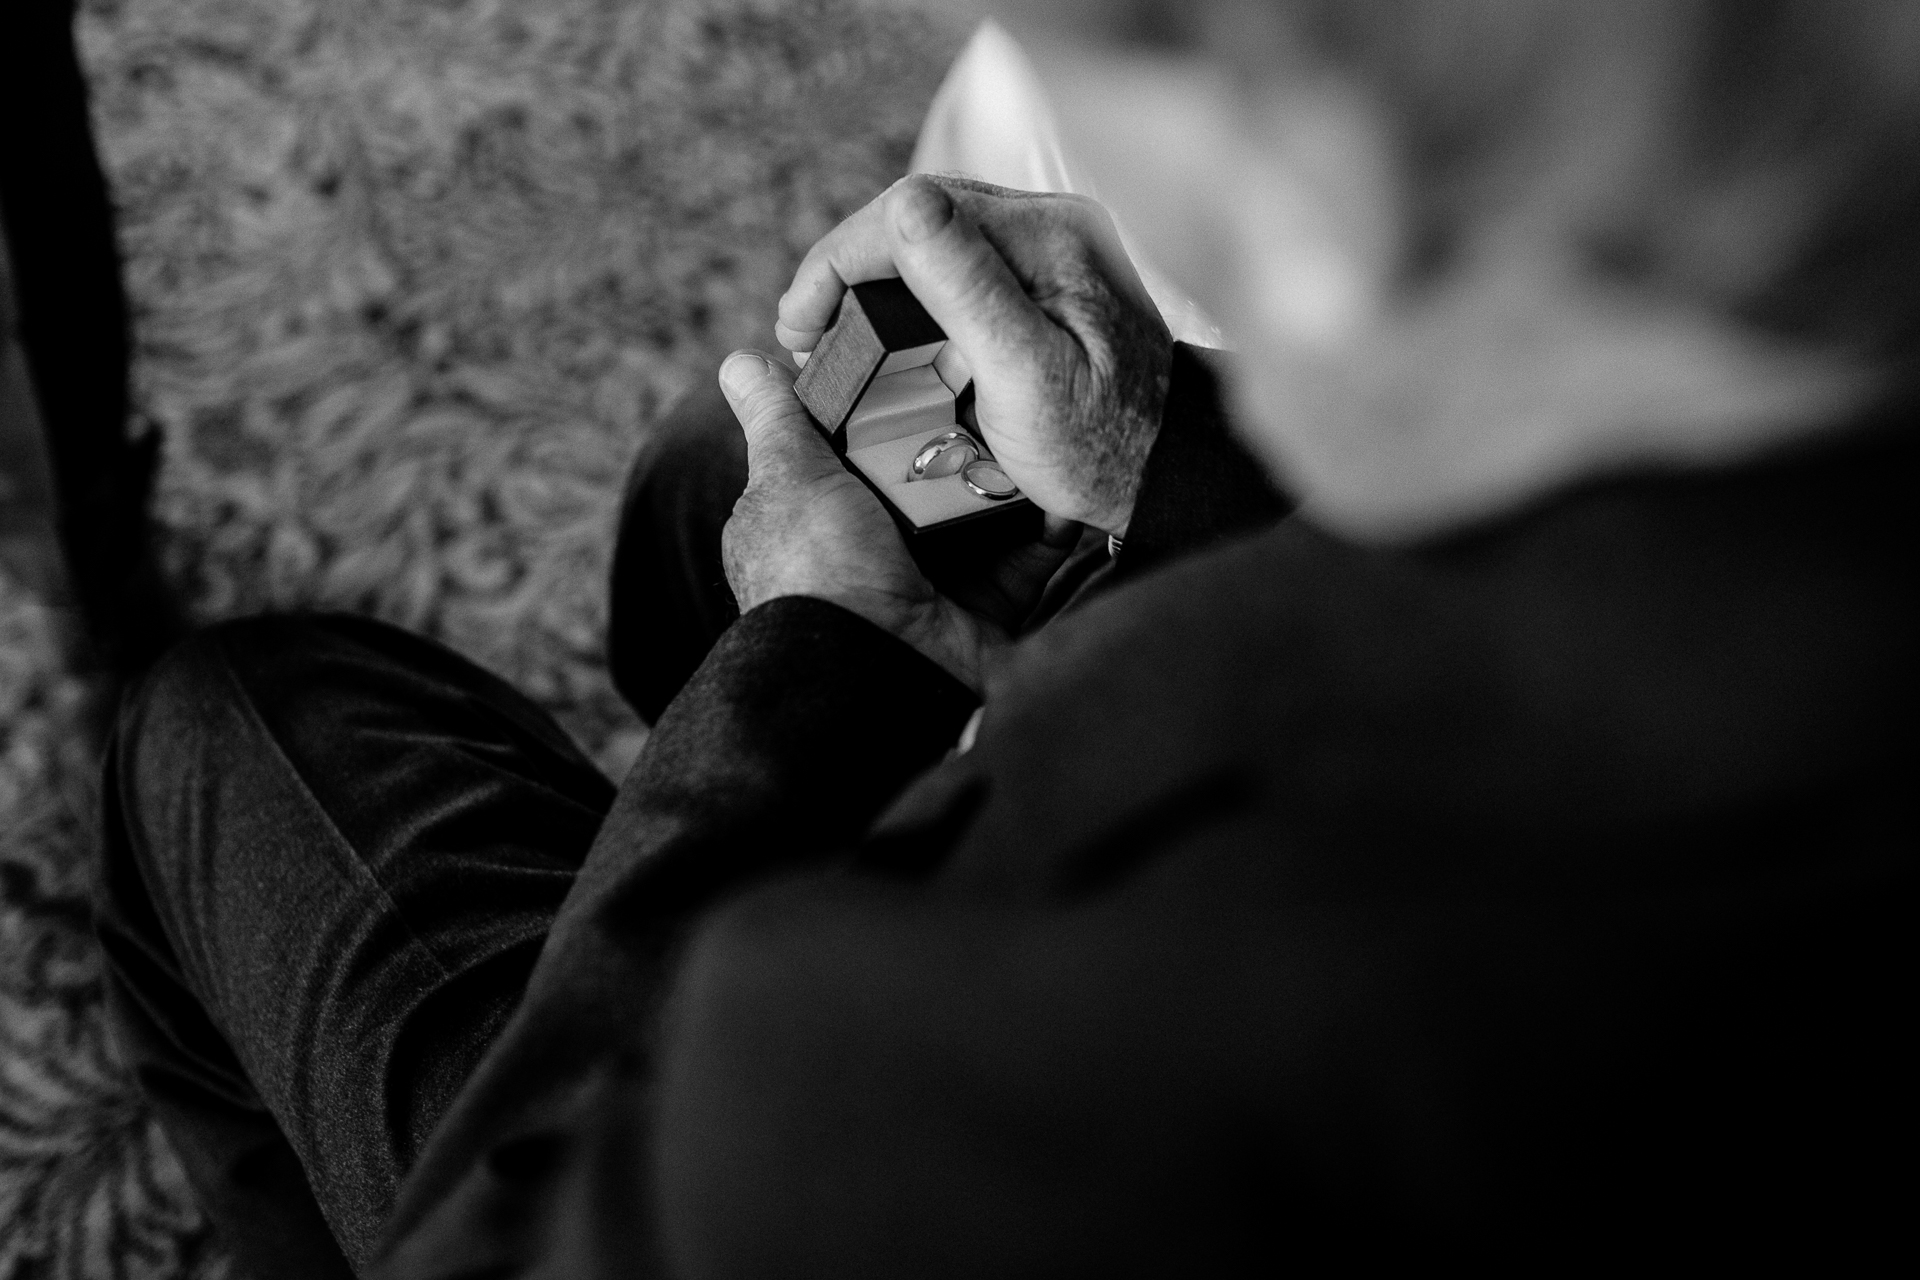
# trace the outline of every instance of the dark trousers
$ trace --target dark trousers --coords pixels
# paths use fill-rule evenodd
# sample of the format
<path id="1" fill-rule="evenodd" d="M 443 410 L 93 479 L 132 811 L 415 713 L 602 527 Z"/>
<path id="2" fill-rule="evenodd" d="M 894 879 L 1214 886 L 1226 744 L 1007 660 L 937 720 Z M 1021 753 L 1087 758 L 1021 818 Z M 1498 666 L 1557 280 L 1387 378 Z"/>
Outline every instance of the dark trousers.
<path id="1" fill-rule="evenodd" d="M 184 1161 L 205 1208 L 248 1268 L 264 1277 L 340 1276 L 369 1257 L 401 1181 L 434 1127 L 515 1007 L 550 926 L 613 801 L 615 790 L 548 715 L 507 684 L 440 646 L 369 619 L 301 616 L 256 618 L 210 628 L 173 649 L 126 699 L 107 763 L 99 933 L 107 956 L 109 1007 L 119 1044 Z M 655 720 L 738 613 L 720 559 L 720 533 L 746 481 L 745 440 L 717 388 L 692 395 L 654 431 L 631 471 L 613 563 L 608 658 L 615 685 L 644 719 Z M 1083 597 L 1107 571 L 1104 538 L 1090 534 L 1050 583 L 1029 628 Z"/>
<path id="2" fill-rule="evenodd" d="M 205 1208 L 248 1269 L 263 1277 L 342 1276 L 365 1259 L 415 1155 L 520 998 L 530 967 L 616 792 L 549 716 L 512 687 L 442 647 L 371 620 L 337 617 L 264 617 L 212 627 L 173 649 L 126 700 L 107 766 L 98 931 L 107 957 L 109 1006 L 119 1045 L 184 1161 Z M 719 564 L 719 533 L 745 481 L 744 443 L 718 391 L 693 396 L 656 430 L 631 474 L 615 561 L 609 646 L 615 682 L 643 716 L 656 717 L 736 613 Z"/>

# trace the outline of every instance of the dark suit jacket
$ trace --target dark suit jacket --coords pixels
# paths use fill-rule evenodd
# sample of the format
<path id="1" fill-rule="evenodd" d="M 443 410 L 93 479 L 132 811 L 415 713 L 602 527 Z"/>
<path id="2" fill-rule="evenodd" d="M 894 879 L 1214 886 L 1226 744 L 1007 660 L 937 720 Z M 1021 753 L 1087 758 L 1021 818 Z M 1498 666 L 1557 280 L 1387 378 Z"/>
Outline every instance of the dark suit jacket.
<path id="1" fill-rule="evenodd" d="M 739 620 L 657 726 L 549 942 L 524 1004 L 410 1176 L 390 1229 L 381 1275 L 1209 1275 L 1450 1254 L 1533 1267 L 1607 1258 L 1839 1255 L 1891 1239 L 1907 1196 L 1887 1168 L 1908 1158 L 1913 860 L 1907 733 L 1914 712 L 1913 443 L 1905 414 L 1873 421 L 1823 450 L 1710 474 L 1633 476 L 1591 485 L 1469 534 L 1411 549 L 1363 549 L 1291 519 L 1202 550 L 1232 511 L 1191 511 L 1234 473 L 1195 366 L 1185 361 L 1119 583 L 1030 639 L 992 680 L 976 744 L 950 752 L 974 699 L 916 652 L 849 613 L 812 599 L 779 599 Z"/>

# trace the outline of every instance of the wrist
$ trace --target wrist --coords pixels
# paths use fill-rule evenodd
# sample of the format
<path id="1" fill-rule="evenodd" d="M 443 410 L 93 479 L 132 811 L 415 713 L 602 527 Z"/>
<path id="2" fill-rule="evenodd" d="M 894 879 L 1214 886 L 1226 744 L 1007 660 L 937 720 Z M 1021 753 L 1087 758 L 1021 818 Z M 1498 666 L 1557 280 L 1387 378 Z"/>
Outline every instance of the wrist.
<path id="1" fill-rule="evenodd" d="M 993 632 L 982 621 L 942 595 L 917 614 L 907 629 L 896 633 L 900 638 L 947 671 L 977 695 L 984 693 L 987 658 L 992 649 L 1005 642 L 1005 637 Z"/>
<path id="2" fill-rule="evenodd" d="M 849 611 L 912 647 L 978 695 L 984 687 L 985 653 L 996 637 L 987 635 L 981 622 L 944 597 L 930 593 L 926 598 L 906 599 L 882 592 L 837 590 L 805 592 Z"/>
<path id="3" fill-rule="evenodd" d="M 1130 526 L 1143 478 L 1140 474 L 1135 474 L 1118 499 L 1106 505 L 1096 518 L 1084 521 L 1100 531 L 1114 537 L 1124 539 Z"/>
<path id="4" fill-rule="evenodd" d="M 1126 439 L 1125 448 L 1108 460 L 1098 519 L 1086 521 L 1107 534 L 1124 539 L 1131 523 L 1144 484 L 1147 462 L 1160 433 L 1160 422 L 1157 416 L 1149 422 L 1142 420 Z"/>

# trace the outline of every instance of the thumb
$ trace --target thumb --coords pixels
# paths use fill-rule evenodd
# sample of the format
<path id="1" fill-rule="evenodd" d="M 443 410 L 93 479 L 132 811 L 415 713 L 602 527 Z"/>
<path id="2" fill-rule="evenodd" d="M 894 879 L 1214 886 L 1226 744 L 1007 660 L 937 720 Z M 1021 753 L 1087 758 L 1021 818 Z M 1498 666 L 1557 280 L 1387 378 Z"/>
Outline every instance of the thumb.
<path id="1" fill-rule="evenodd" d="M 924 177 L 911 177 L 898 183 L 888 195 L 887 223 L 892 240 L 894 263 L 910 289 L 974 366 L 1030 362 L 1061 336 L 1051 321 L 1028 296 L 1002 256 L 938 183 Z"/>
<path id="2" fill-rule="evenodd" d="M 821 437 L 808 412 L 792 390 L 795 376 L 784 364 L 753 350 L 735 351 L 720 365 L 719 384 L 745 434 L 748 454 L 749 483 L 804 481 L 842 470 L 828 442 Z"/>

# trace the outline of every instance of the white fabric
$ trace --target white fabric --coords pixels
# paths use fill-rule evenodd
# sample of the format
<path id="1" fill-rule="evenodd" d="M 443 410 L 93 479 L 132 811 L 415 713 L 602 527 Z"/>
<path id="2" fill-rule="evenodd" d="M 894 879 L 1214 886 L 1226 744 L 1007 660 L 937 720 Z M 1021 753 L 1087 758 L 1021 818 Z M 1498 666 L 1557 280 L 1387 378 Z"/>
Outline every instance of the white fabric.
<path id="1" fill-rule="evenodd" d="M 1412 539 L 1471 524 L 1597 474 L 1644 466 L 1684 468 L 1728 466 L 1845 422 L 1871 397 L 1881 380 L 1835 355 L 1745 331 L 1724 316 L 1647 299 L 1625 300 L 1570 284 L 1544 268 L 1505 258 L 1492 260 L 1423 309 L 1382 319 L 1373 338 L 1321 369 L 1313 386 L 1297 375 L 1275 393 L 1258 385 L 1261 369 L 1244 369 L 1242 404 L 1286 403 L 1292 410 L 1284 422 L 1264 424 L 1255 441 L 1312 517 L 1353 537 L 1387 541 Z M 959 174 L 1010 187 L 1100 195 L 1061 144 L 1056 114 L 1028 56 L 1004 30 L 989 20 L 978 29 L 933 100 L 913 157 L 914 171 Z M 1141 255 L 1121 226 L 1122 240 L 1176 337 L 1202 345 L 1224 347 L 1218 327 Z M 1274 298 L 1324 312 L 1328 298 L 1289 279 Z M 1287 209 L 1285 194 L 1267 192 L 1245 202 L 1256 212 Z M 1181 137 L 1182 122 L 1165 120 L 1174 146 Z"/>
<path id="2" fill-rule="evenodd" d="M 1025 51 L 1001 26 L 989 19 L 977 30 L 936 93 L 919 136 L 910 166 L 912 172 L 962 176 L 1020 190 L 1083 194 L 1098 199 L 1097 191 L 1064 151 L 1045 91 Z M 1121 226 L 1123 244 L 1176 340 L 1219 349 L 1225 345 L 1217 325 L 1143 256 Z"/>

